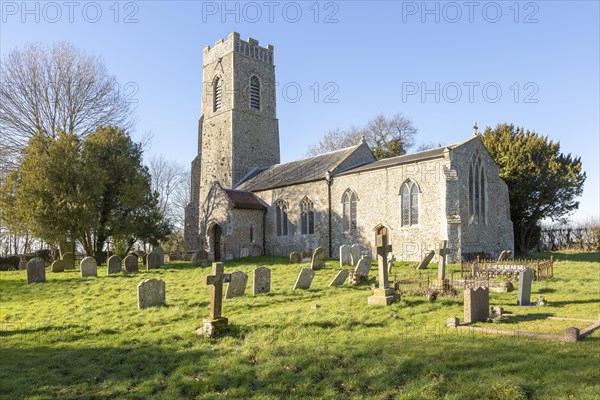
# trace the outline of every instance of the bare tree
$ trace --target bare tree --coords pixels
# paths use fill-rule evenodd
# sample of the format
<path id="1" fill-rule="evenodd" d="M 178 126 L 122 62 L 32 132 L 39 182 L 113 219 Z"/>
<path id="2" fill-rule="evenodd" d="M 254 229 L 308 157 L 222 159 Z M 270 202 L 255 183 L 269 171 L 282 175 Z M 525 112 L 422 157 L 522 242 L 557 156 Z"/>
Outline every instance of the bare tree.
<path id="1" fill-rule="evenodd" d="M 62 42 L 49 46 L 37 43 L 30 45 L 22 50 L 16 49 L 5 56 L 0 65 L 0 139 L 6 151 L 0 161 L 0 165 L 9 164 L 12 168 L 18 160 L 20 151 L 35 133 L 41 132 L 51 137 L 55 137 L 59 131 L 85 136 L 101 125 L 114 125 L 126 130 L 133 126 L 132 113 L 135 105 L 131 100 L 124 89 L 119 86 L 115 78 L 107 73 L 105 66 L 99 58 L 86 54 L 67 43 Z"/>
<path id="2" fill-rule="evenodd" d="M 183 231 L 185 223 L 185 207 L 189 204 L 191 196 L 191 175 L 189 169 L 182 174 L 181 180 L 181 184 L 176 187 L 172 197 L 172 205 L 174 212 L 173 225 L 179 230 Z"/>
<path id="3" fill-rule="evenodd" d="M 152 190 L 158 193 L 159 197 L 159 209 L 163 215 L 173 224 L 183 228 L 184 209 L 189 199 L 189 190 L 187 190 L 188 196 L 185 204 L 181 208 L 181 196 L 185 194 L 186 188 L 189 184 L 189 178 L 184 167 L 176 161 L 166 159 L 163 155 L 155 156 L 150 160 L 149 166 L 151 177 Z"/>
<path id="4" fill-rule="evenodd" d="M 312 156 L 358 144 L 363 136 L 367 143 L 373 151 L 377 159 L 387 158 L 405 154 L 407 150 L 414 146 L 414 141 L 417 130 L 413 125 L 412 121 L 398 112 L 391 117 L 387 117 L 383 114 L 378 115 L 369 121 L 365 127 L 361 128 L 353 127 L 346 131 L 338 129 L 329 131 L 317 144 L 309 147 L 307 155 Z"/>

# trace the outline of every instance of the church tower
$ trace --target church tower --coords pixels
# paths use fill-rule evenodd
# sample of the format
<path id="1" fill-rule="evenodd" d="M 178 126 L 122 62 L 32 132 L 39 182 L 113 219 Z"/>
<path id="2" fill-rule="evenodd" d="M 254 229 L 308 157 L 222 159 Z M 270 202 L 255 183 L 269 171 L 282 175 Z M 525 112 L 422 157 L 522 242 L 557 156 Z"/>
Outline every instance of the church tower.
<path id="1" fill-rule="evenodd" d="M 192 163 L 191 201 L 186 210 L 185 243 L 187 251 L 195 251 L 201 247 L 203 224 L 202 206 L 213 183 L 218 181 L 223 188 L 231 188 L 255 168 L 273 165 L 280 162 L 279 132 L 276 111 L 274 51 L 273 46 L 260 47 L 257 40 L 251 38 L 247 41 L 242 40 L 237 32 L 233 32 L 224 40 L 217 41 L 213 48 L 207 46 L 203 52 L 202 113 L 199 124 L 198 141 L 198 155 Z"/>

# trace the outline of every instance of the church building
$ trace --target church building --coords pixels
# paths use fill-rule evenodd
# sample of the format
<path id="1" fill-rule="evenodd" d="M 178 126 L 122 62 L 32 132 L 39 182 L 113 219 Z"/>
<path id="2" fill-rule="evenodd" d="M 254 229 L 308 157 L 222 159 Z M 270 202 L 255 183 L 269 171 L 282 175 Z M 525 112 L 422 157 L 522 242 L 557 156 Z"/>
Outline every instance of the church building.
<path id="1" fill-rule="evenodd" d="M 476 255 L 495 257 L 503 250 L 513 250 L 513 235 L 507 185 L 499 176 L 499 169 L 476 134 L 457 144 L 377 161 L 365 141 L 350 147 L 305 159 L 281 164 L 278 123 L 276 112 L 274 49 L 271 45 L 262 48 L 255 39 L 242 40 L 237 32 L 204 49 L 202 113 L 198 129 L 198 154 L 192 163 L 191 198 L 185 212 L 185 244 L 187 252 L 206 250 L 211 260 L 222 260 L 262 254 L 288 256 L 290 252 L 323 247 L 330 257 L 338 257 L 340 245 L 359 243 L 365 252 L 371 252 L 377 234 L 387 233 L 396 260 L 420 260 L 428 251 L 437 249 L 441 240 L 447 241 L 449 263 Z"/>

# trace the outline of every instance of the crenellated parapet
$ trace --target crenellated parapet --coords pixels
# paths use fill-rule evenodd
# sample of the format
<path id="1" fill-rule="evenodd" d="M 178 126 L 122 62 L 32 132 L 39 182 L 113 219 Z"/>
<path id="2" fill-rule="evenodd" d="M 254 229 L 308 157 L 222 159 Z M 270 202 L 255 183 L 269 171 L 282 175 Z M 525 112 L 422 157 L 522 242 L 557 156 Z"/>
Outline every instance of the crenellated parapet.
<path id="1" fill-rule="evenodd" d="M 265 47 L 260 47 L 258 40 L 251 38 L 246 41 L 240 38 L 239 32 L 232 32 L 226 40 L 221 39 L 215 42 L 214 47 L 208 46 L 204 48 L 204 65 L 211 64 L 229 53 L 234 52 L 250 58 L 259 60 L 271 65 L 274 65 L 274 47 L 270 44 Z"/>

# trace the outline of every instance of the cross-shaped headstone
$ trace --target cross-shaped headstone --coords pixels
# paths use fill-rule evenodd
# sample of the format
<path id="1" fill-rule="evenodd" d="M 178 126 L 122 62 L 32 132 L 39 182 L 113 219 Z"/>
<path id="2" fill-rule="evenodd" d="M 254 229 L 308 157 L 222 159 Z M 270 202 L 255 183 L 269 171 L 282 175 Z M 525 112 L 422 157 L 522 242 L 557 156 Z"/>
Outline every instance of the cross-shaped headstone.
<path id="1" fill-rule="evenodd" d="M 388 239 L 387 235 L 377 235 L 376 240 L 376 244 L 377 256 L 379 272 L 379 289 L 385 289 L 389 287 L 388 283 L 388 279 L 387 258 L 388 252 L 392 252 L 392 246 L 388 243 Z"/>
<path id="2" fill-rule="evenodd" d="M 444 280 L 445 278 L 446 260 L 446 256 L 449 252 L 449 249 L 447 249 L 447 242 L 446 240 L 442 240 L 441 242 L 440 240 L 439 253 L 438 275 L 438 280 Z"/>
<path id="3" fill-rule="evenodd" d="M 211 297 L 210 318 L 214 320 L 222 317 L 222 307 L 223 283 L 231 281 L 231 274 L 224 274 L 224 264 L 220 262 L 214 262 L 212 265 L 212 275 L 208 275 L 206 278 L 206 285 L 213 285 L 211 292 Z"/>

